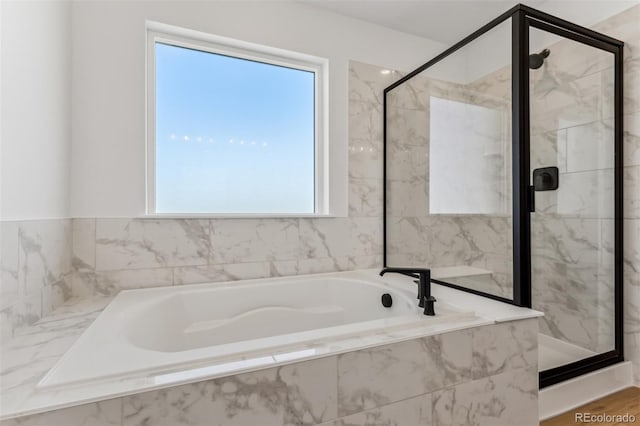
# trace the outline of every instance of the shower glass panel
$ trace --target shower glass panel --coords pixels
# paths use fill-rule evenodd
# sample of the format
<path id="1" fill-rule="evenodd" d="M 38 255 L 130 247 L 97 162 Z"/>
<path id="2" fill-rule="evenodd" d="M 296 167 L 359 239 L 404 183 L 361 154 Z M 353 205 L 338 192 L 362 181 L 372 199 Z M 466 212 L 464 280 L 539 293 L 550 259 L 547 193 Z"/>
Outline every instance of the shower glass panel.
<path id="1" fill-rule="evenodd" d="M 613 53 L 536 28 L 533 21 L 529 30 L 529 51 L 535 55 L 530 62 L 530 179 L 535 191 L 535 210 L 531 215 L 531 273 L 532 307 L 545 313 L 540 322 L 540 370 L 547 370 L 613 350 L 615 346 L 614 249 L 614 146 L 614 74 L 615 58 Z"/>
<path id="2" fill-rule="evenodd" d="M 512 180 L 511 151 L 512 141 L 511 118 L 512 94 L 511 67 L 511 19 L 507 19 L 453 53 L 386 93 L 385 230 L 386 266 L 432 267 L 435 281 L 485 293 L 509 301 L 513 299 L 512 232 Z"/>

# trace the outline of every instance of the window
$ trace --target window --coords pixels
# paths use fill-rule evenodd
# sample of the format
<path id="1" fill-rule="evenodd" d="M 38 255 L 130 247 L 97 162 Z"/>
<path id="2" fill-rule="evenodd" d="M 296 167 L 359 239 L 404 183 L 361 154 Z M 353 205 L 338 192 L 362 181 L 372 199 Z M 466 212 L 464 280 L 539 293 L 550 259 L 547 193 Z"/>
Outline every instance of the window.
<path id="1" fill-rule="evenodd" d="M 326 63 L 321 59 L 281 51 L 230 40 L 213 37 L 191 37 L 150 30 L 148 40 L 147 210 L 149 214 L 260 215 L 306 215 L 323 214 L 326 210 L 325 177 L 326 164 L 323 114 L 323 73 Z"/>

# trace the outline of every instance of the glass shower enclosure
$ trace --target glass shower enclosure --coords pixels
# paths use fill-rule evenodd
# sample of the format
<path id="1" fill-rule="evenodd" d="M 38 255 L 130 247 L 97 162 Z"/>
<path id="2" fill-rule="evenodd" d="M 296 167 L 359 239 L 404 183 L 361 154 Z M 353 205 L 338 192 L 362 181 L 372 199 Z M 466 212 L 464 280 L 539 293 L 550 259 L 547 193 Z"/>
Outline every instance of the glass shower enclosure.
<path id="1" fill-rule="evenodd" d="M 541 388 L 622 360 L 622 42 L 520 4 L 519 4 L 384 90 L 384 266 L 432 267 L 434 282 L 504 302 L 540 310 L 546 315 L 540 320 L 539 359 Z"/>

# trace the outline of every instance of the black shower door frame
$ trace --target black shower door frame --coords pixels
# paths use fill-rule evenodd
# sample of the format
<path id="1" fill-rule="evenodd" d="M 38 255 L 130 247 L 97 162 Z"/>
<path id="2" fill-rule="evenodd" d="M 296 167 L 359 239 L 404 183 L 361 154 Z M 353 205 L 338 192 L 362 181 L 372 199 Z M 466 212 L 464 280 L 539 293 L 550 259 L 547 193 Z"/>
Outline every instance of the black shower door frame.
<path id="1" fill-rule="evenodd" d="M 384 89 L 383 106 L 383 159 L 384 163 L 383 174 L 383 262 L 385 267 L 392 266 L 387 264 L 387 93 L 445 58 L 508 19 L 512 19 L 512 117 L 513 211 L 513 300 L 438 280 L 431 281 L 456 289 L 522 307 L 532 308 L 531 269 L 531 213 L 534 208 L 534 193 L 530 181 L 530 123 L 529 34 L 530 28 L 535 28 L 603 50 L 610 52 L 614 55 L 614 247 L 614 310 L 615 346 L 613 350 L 551 369 L 540 372 L 540 388 L 546 387 L 623 361 L 623 145 L 623 42 L 605 35 L 524 5 L 518 4 L 396 82 Z"/>

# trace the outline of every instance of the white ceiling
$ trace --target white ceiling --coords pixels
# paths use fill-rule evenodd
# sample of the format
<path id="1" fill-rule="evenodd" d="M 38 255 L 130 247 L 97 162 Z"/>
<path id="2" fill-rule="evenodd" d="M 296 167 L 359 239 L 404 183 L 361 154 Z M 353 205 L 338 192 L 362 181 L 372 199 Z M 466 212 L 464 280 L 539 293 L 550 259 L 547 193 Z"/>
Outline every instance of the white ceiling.
<path id="1" fill-rule="evenodd" d="M 518 1 L 491 0 L 311 0 L 298 0 L 304 3 L 340 14 L 447 44 L 453 44 L 518 3 Z M 531 7 L 539 9 L 583 26 L 590 26 L 639 3 L 639 0 L 530 0 L 525 3 Z"/>

